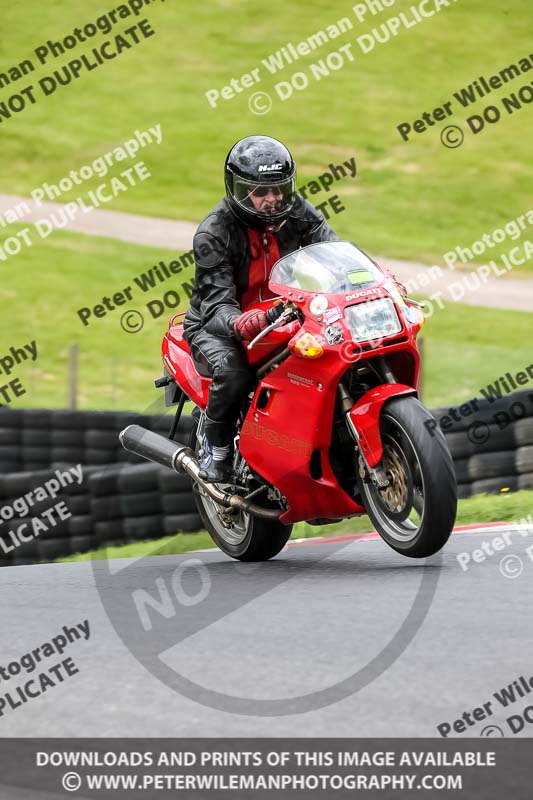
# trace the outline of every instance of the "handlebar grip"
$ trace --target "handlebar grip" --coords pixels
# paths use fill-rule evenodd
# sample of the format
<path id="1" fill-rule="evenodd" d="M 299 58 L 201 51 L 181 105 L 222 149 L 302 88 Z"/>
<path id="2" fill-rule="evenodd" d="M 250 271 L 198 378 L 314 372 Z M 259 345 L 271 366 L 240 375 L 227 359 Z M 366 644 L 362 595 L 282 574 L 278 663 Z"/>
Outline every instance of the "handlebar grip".
<path id="1" fill-rule="evenodd" d="M 283 302 L 279 302 L 279 303 L 271 307 L 267 312 L 267 318 L 270 325 L 276 322 L 283 313 L 285 309 Z"/>

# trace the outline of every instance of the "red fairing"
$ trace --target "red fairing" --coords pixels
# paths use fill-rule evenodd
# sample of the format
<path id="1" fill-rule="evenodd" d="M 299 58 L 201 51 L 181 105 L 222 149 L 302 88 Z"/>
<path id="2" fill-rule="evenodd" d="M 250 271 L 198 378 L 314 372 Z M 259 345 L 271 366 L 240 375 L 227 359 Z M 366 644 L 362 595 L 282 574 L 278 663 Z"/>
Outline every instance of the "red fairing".
<path id="1" fill-rule="evenodd" d="M 364 509 L 353 501 L 338 483 L 330 465 L 329 454 L 336 388 L 339 378 L 332 359 L 325 356 L 315 362 L 290 358 L 265 378 L 261 384 L 261 391 L 256 392 L 241 432 L 239 447 L 244 458 L 260 475 L 274 485 L 288 500 L 291 508 L 279 518 L 284 523 L 321 518 L 342 518 L 364 513 Z M 320 369 L 317 375 L 317 365 L 320 361 Z"/>

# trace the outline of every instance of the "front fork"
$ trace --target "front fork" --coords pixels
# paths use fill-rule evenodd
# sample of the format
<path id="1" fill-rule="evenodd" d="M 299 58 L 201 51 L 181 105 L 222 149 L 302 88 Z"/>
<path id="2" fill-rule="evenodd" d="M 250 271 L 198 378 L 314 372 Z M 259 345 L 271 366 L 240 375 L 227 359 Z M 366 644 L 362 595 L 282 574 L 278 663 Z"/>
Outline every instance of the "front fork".
<path id="1" fill-rule="evenodd" d="M 343 383 L 339 381 L 338 390 L 342 411 L 345 417 L 348 429 L 356 445 L 362 464 L 367 475 L 376 488 L 382 489 L 388 487 L 389 481 L 381 465 L 383 450 L 380 429 L 380 421 L 382 408 L 385 402 L 394 397 L 406 395 L 416 395 L 415 388 L 397 382 L 384 361 L 383 375 L 384 383 L 368 391 L 355 403 Z"/>
<path id="2" fill-rule="evenodd" d="M 378 464 L 373 467 L 369 464 L 364 452 L 360 435 L 350 414 L 350 412 L 355 405 L 353 399 L 346 389 L 342 381 L 338 384 L 338 392 L 342 411 L 345 418 L 348 430 L 354 440 L 359 458 L 361 459 L 365 475 L 360 477 L 368 477 L 377 489 L 384 489 L 390 484 L 382 467 Z M 358 464 L 358 471 L 361 469 Z"/>

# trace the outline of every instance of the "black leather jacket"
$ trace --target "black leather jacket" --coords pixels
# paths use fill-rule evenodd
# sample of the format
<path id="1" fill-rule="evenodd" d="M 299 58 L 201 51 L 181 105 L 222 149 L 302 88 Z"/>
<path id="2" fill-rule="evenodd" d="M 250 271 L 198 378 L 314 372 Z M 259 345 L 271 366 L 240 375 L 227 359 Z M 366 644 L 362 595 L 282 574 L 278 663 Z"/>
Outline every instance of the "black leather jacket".
<path id="1" fill-rule="evenodd" d="M 241 297 L 248 287 L 251 263 L 253 258 L 249 229 L 236 219 L 225 197 L 206 217 L 200 224 L 194 237 L 193 246 L 196 268 L 194 289 L 184 323 L 184 335 L 187 342 L 200 329 L 217 336 L 234 336 L 233 325 L 235 320 L 241 313 Z M 274 234 L 281 258 L 302 246 L 324 241 L 339 241 L 338 237 L 325 221 L 323 216 L 306 200 L 298 195 L 293 211 L 281 229 Z"/>

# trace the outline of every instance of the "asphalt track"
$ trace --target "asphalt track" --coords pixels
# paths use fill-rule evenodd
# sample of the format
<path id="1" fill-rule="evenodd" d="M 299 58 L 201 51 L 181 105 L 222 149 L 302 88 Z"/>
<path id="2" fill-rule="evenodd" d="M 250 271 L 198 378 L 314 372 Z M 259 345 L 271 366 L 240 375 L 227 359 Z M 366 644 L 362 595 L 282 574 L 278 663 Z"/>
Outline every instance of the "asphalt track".
<path id="1" fill-rule="evenodd" d="M 17 659 L 58 635 L 63 627 L 90 620 L 90 638 L 69 643 L 62 656 L 45 659 L 28 679 L 64 658 L 72 658 L 79 672 L 15 709 L 4 708 L 0 721 L 0 737 L 165 736 L 437 736 L 437 726 L 493 700 L 493 715 L 468 727 L 462 736 L 494 735 L 494 724 L 507 736 L 512 736 L 505 718 L 533 703 L 533 691 L 507 709 L 499 708 L 492 695 L 516 679 L 533 675 L 531 616 L 533 593 L 533 528 L 491 526 L 483 529 L 455 531 L 442 556 L 420 561 L 400 557 L 373 535 L 292 544 L 270 563 L 243 565 L 213 551 L 112 562 L 113 573 L 106 562 L 61 564 L 5 568 L 0 571 L 1 644 L 0 666 Z M 0 695 L 28 680 L 24 672 L 15 679 L 0 681 Z M 460 553 L 472 557 L 464 570 L 457 559 Z M 158 600 L 158 609 L 142 603 L 148 595 Z M 526 724 L 519 736 L 533 736 L 533 724 Z"/>

